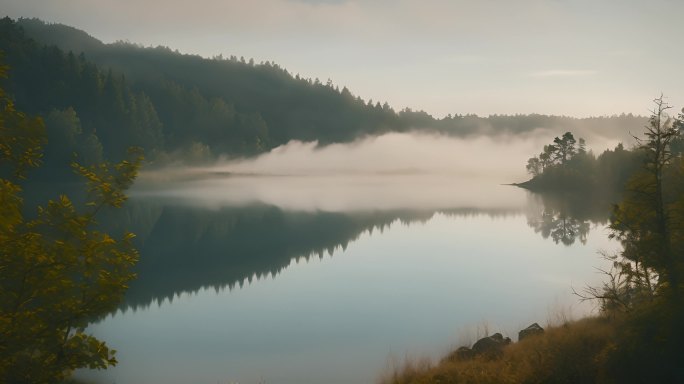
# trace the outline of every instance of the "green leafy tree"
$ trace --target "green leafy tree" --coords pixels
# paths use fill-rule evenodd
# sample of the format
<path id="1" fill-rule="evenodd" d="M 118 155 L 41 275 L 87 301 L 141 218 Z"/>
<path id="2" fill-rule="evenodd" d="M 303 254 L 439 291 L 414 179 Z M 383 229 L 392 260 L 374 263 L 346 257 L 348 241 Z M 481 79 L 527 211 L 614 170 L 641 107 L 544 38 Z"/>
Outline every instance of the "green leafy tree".
<path id="1" fill-rule="evenodd" d="M 0 88 L 0 165 L 2 173 L 0 179 L 0 383 L 53 383 L 64 379 L 76 368 L 102 369 L 117 363 L 113 352 L 105 343 L 86 333 L 85 329 L 89 322 L 117 307 L 130 280 L 134 278 L 132 268 L 137 260 L 137 253 L 131 243 L 133 235 L 127 232 L 118 239 L 97 230 L 96 214 L 105 207 L 120 207 L 127 198 L 123 191 L 130 186 L 141 163 L 141 155 L 135 151 L 131 153 L 132 159 L 116 164 L 105 163 L 89 167 L 73 164 L 73 168 L 86 179 L 89 193 L 86 206 L 80 209 L 64 194 L 33 211 L 22 200 L 22 183 L 28 169 L 39 165 L 45 140 L 43 119 L 30 117 L 16 110 L 10 98 Z M 6 77 L 7 66 L 0 68 L 0 77 Z"/>

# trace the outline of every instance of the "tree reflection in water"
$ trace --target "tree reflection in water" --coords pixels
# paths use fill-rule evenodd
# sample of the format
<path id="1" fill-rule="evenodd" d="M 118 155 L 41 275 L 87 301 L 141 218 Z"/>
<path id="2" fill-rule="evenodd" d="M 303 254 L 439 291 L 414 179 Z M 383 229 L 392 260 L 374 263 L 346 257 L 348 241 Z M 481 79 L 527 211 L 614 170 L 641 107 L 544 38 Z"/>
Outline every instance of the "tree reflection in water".
<path id="1" fill-rule="evenodd" d="M 578 239 L 582 244 L 586 244 L 588 234 L 593 226 L 606 224 L 608 219 L 611 207 L 610 198 L 597 198 L 590 196 L 571 194 L 539 194 L 530 192 L 527 216 L 527 223 L 535 232 L 540 234 L 545 239 L 551 238 L 557 244 L 561 243 L 567 246 L 573 245 Z"/>

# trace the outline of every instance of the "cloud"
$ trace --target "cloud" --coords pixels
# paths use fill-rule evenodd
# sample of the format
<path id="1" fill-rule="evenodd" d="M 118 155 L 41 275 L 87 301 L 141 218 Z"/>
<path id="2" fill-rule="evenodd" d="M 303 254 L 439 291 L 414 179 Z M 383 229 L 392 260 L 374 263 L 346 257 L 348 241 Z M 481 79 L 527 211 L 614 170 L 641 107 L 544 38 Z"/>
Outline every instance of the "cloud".
<path id="1" fill-rule="evenodd" d="M 545 70 L 531 73 L 530 76 L 539 78 L 560 77 L 575 77 L 592 76 L 597 74 L 598 72 L 595 70 L 581 69 L 583 70 L 561 69 L 554 69 L 550 70 Z"/>

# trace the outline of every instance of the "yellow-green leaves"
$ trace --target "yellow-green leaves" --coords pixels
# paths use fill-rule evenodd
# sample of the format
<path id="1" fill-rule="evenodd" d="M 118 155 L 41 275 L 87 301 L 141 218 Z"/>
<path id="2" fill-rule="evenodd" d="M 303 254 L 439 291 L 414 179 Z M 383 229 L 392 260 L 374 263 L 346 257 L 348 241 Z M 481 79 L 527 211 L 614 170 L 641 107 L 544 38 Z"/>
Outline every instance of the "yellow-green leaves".
<path id="1" fill-rule="evenodd" d="M 42 147 L 46 142 L 45 127 L 42 119 L 38 117 L 29 117 L 15 109 L 12 100 L 7 97 L 4 92 L 0 90 L 0 166 L 5 167 L 10 167 L 13 173 L 16 178 L 24 178 L 26 169 L 32 167 L 38 166 L 42 157 Z"/>
<path id="2" fill-rule="evenodd" d="M 100 231 L 94 217 L 105 206 L 120 207 L 126 199 L 125 191 L 133 182 L 142 161 L 141 151 L 133 150 L 130 159 L 117 164 L 106 163 L 91 167 L 74 165 L 75 170 L 85 178 L 90 196 L 86 206 L 77 206 L 67 195 L 61 195 L 41 207 L 24 207 L 22 189 L 14 182 L 0 177 L 0 383 L 52 383 L 61 381 L 77 368 L 103 369 L 116 363 L 114 352 L 103 342 L 84 332 L 89 322 L 116 308 L 134 275 L 132 269 L 139 256 L 132 243 L 133 234 L 127 233 L 116 237 Z M 15 178 L 25 178 L 25 169 L 39 165 L 45 136 L 42 121 L 38 118 L 31 118 L 15 110 L 11 102 L 0 88 L 0 171 L 11 171 Z M 0 65 L 0 78 L 6 69 Z"/>
<path id="3" fill-rule="evenodd" d="M 127 198 L 124 191 L 131 186 L 143 160 L 142 149 L 138 148 L 131 148 L 129 151 L 129 159 L 116 164 L 104 163 L 89 167 L 85 167 L 76 162 L 72 163 L 72 168 L 80 175 L 87 180 L 90 199 L 87 203 L 88 206 L 98 207 L 103 204 L 115 207 L 119 207 L 125 202 Z"/>

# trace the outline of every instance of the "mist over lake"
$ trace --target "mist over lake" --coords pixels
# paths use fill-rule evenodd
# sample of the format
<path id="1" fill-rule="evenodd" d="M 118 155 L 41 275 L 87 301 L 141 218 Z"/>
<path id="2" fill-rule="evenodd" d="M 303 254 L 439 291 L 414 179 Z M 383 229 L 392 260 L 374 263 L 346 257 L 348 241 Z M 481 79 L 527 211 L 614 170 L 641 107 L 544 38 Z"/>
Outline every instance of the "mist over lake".
<path id="1" fill-rule="evenodd" d="M 219 208 L 224 205 L 235 206 L 257 203 L 272 205 L 288 210 L 353 211 L 399 209 L 437 210 L 454 208 L 519 209 L 523 204 L 524 194 L 504 184 L 523 181 L 527 178 L 524 166 L 530 153 L 541 147 L 551 132 L 541 132 L 538 136 L 477 137 L 469 139 L 459 139 L 441 135 L 407 134 L 395 133 L 361 139 L 352 143 L 321 146 L 314 142 L 305 143 L 294 141 L 253 159 L 221 160 L 211 167 L 172 166 L 144 171 L 131 195 L 140 197 L 159 196 L 175 198 L 188 204 Z M 607 148 L 614 140 L 596 139 L 597 148 Z"/>

